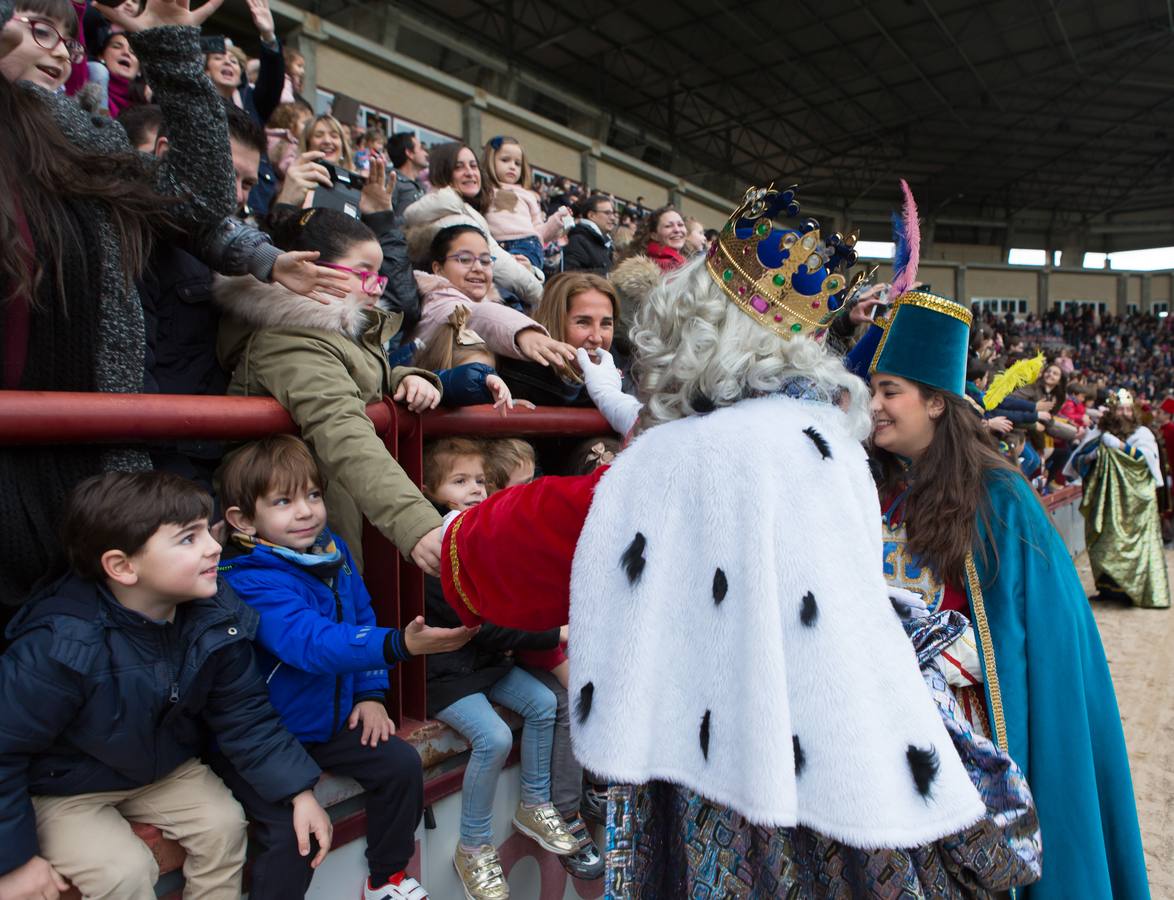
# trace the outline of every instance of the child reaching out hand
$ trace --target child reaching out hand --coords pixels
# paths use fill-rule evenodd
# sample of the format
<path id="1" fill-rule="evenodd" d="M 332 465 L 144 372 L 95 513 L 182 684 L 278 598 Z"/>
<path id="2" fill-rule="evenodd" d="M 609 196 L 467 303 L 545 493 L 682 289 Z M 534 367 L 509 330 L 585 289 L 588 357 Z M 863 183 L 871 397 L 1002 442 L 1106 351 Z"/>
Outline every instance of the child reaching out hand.
<path id="1" fill-rule="evenodd" d="M 425 347 L 414 360 L 417 366 L 435 373 L 440 380 L 442 388 L 442 404 L 446 406 L 464 406 L 490 402 L 504 414 L 515 407 L 515 402 L 507 385 L 495 370 L 496 358 L 483 339 L 468 325 L 472 311 L 466 306 L 459 306 L 454 309 L 447 322 L 433 331 Z M 529 401 L 516 401 L 519 405 L 535 408 Z"/>
<path id="2" fill-rule="evenodd" d="M 257 641 L 271 701 L 284 723 L 322 768 L 354 777 L 367 792 L 369 877 L 360 894 L 366 900 L 426 900 L 426 891 L 404 872 L 415 849 L 415 831 L 423 812 L 423 778 L 420 758 L 414 748 L 398 738 L 383 703 L 388 686 L 388 668 L 415 655 L 454 650 L 464 645 L 476 630 L 428 627 L 419 618 L 402 630 L 378 626 L 367 591 L 344 540 L 329 530 L 323 496 L 324 478 L 306 444 L 291 435 L 275 435 L 244 447 L 226 464 L 222 476 L 222 499 L 232 536 L 220 568 L 240 598 L 260 614 Z M 254 862 L 251 897 L 258 900 L 304 897 L 313 871 L 298 855 L 282 805 L 266 801 L 227 758 L 214 753 L 212 763 L 257 825 L 256 838 L 261 850 Z"/>

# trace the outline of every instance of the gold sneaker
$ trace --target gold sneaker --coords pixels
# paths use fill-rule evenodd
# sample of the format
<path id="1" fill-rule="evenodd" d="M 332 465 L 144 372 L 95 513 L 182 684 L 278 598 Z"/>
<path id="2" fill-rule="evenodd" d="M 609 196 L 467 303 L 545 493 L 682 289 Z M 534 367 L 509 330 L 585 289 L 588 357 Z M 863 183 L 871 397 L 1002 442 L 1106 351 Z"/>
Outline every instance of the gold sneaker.
<path id="1" fill-rule="evenodd" d="M 462 883 L 466 900 L 507 900 L 510 894 L 497 851 L 493 846 L 485 845 L 470 853 L 462 849 L 458 842 L 453 859 L 453 864 Z"/>
<path id="2" fill-rule="evenodd" d="M 535 841 L 548 851 L 559 856 L 573 855 L 578 849 L 578 840 L 568 829 L 564 821 L 551 803 L 547 802 L 531 809 L 519 804 L 513 818 L 514 827 Z"/>

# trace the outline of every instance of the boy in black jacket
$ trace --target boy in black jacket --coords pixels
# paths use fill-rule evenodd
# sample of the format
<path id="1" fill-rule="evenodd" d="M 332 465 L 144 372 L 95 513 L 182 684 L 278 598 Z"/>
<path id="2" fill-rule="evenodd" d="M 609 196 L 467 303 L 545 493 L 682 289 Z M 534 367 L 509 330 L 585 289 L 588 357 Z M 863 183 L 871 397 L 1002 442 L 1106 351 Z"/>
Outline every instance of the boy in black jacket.
<path id="1" fill-rule="evenodd" d="M 73 571 L 34 596 L 9 624 L 10 649 L 0 658 L 0 896 L 54 897 L 71 882 L 87 897 L 153 898 L 158 869 L 150 850 L 132 833 L 127 820 L 150 823 L 186 848 L 184 898 L 240 900 L 246 825 L 241 809 L 220 780 L 197 757 L 212 737 L 261 793 L 290 804 L 302 854 L 309 854 L 311 832 L 320 846 L 314 865 L 323 859 L 330 846 L 330 821 L 311 793 L 321 771 L 277 719 L 255 666 L 250 643 L 258 617 L 216 579 L 220 548 L 207 529 L 212 499 L 197 486 L 170 474 L 110 473 L 82 481 L 72 496 L 65 516 L 64 545 Z"/>

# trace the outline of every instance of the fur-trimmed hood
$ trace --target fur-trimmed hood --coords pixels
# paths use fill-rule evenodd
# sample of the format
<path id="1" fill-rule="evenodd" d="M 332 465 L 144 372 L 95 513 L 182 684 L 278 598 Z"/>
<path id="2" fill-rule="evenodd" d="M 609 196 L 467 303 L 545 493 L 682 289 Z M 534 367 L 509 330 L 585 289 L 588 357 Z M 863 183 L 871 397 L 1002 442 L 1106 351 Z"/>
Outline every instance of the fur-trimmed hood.
<path id="1" fill-rule="evenodd" d="M 333 298 L 326 304 L 293 292 L 279 284 L 264 284 L 251 276 L 231 277 L 216 276 L 213 286 L 213 298 L 218 307 L 231 316 L 256 329 L 267 328 L 308 328 L 342 334 L 355 341 L 372 322 L 374 317 L 373 310 L 352 296 L 343 299 Z"/>
<path id="2" fill-rule="evenodd" d="M 632 354 L 631 331 L 637 312 L 654 288 L 660 283 L 663 273 L 655 261 L 645 255 L 641 254 L 623 260 L 613 268 L 607 277 L 615 289 L 620 302 L 620 314 L 615 333 L 618 352 L 627 357 Z"/>
<path id="3" fill-rule="evenodd" d="M 646 255 L 641 254 L 628 258 L 616 265 L 608 275 L 608 279 L 615 289 L 620 300 L 622 317 L 630 322 L 636 311 L 661 280 L 662 271 L 658 265 Z"/>

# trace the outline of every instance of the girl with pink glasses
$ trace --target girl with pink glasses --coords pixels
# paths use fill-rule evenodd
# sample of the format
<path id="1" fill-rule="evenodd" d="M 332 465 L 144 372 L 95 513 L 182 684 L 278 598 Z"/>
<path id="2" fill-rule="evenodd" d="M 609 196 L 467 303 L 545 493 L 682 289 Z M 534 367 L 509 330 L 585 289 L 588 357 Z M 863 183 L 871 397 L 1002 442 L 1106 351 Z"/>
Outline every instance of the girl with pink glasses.
<path id="1" fill-rule="evenodd" d="M 407 557 L 433 575 L 439 562 L 440 516 L 388 453 L 364 412 L 366 406 L 387 394 L 417 413 L 435 407 L 440 399 L 439 381 L 432 372 L 390 365 L 383 346 L 401 329 L 403 313 L 382 309 L 379 303 L 389 280 L 380 271 L 384 261 L 383 250 L 373 231 L 360 221 L 335 210 L 316 208 L 279 220 L 275 241 L 284 250 L 316 255 L 318 264 L 345 274 L 347 295 L 342 299 L 304 297 L 275 284 L 262 284 L 251 278 L 220 278 L 214 289 L 217 302 L 227 311 L 219 329 L 218 354 L 222 365 L 232 373 L 229 394 L 274 397 L 285 407 L 312 449 L 326 480 L 326 505 L 333 529 L 344 538 L 361 569 L 361 528 L 363 514 Z"/>

